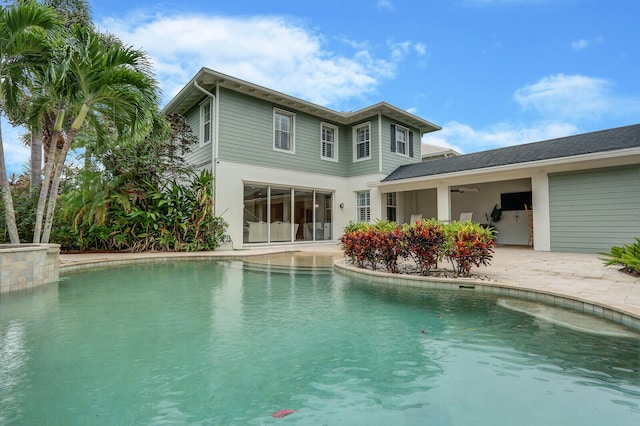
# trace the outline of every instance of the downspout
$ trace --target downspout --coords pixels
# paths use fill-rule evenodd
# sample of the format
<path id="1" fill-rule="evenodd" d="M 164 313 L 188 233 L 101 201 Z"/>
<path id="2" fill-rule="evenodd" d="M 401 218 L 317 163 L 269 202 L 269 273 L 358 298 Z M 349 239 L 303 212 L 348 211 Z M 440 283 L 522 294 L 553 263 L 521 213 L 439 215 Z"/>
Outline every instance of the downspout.
<path id="1" fill-rule="evenodd" d="M 383 156 L 382 135 L 382 115 L 380 112 L 378 115 L 378 131 L 379 153 L 379 173 L 382 173 L 383 169 Z"/>
<path id="2" fill-rule="evenodd" d="M 218 97 L 200 86 L 195 79 L 193 82 L 195 88 L 197 89 L 214 100 L 214 106 L 215 110 L 214 117 L 215 121 L 214 130 L 212 137 L 213 138 L 212 145 L 212 163 L 213 185 L 213 189 L 214 199 L 213 208 L 212 212 L 214 217 L 216 215 L 216 211 L 217 185 L 217 168 L 218 136 Z M 216 92 L 218 91 L 218 87 L 216 84 Z"/>

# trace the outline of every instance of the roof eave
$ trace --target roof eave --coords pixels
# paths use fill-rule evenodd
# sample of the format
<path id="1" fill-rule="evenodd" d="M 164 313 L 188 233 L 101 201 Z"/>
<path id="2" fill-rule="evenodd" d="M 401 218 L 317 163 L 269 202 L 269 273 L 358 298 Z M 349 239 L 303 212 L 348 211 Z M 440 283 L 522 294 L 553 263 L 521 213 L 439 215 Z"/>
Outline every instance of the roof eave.
<path id="1" fill-rule="evenodd" d="M 618 150 L 599 152 L 566 157 L 562 157 L 550 159 L 511 164 L 491 167 L 471 169 L 462 171 L 421 176 L 411 178 L 391 180 L 391 181 L 378 182 L 372 186 L 380 187 L 436 180 L 440 181 L 442 180 L 458 178 L 473 175 L 486 174 L 500 172 L 507 172 L 521 169 L 546 167 L 595 160 L 601 160 L 612 159 L 631 156 L 640 156 L 640 147 L 635 147 Z"/>
<path id="2" fill-rule="evenodd" d="M 194 81 L 206 87 L 219 86 L 282 106 L 292 108 L 339 124 L 350 125 L 379 113 L 383 114 L 419 129 L 421 135 L 434 131 L 441 130 L 441 127 L 401 109 L 384 102 L 373 105 L 354 112 L 339 112 L 274 90 L 221 73 L 205 67 L 200 69 L 197 73 L 163 109 L 163 111 L 179 111 L 186 112 L 192 105 L 180 108 L 181 104 L 196 92 L 200 94 L 194 86 Z"/>

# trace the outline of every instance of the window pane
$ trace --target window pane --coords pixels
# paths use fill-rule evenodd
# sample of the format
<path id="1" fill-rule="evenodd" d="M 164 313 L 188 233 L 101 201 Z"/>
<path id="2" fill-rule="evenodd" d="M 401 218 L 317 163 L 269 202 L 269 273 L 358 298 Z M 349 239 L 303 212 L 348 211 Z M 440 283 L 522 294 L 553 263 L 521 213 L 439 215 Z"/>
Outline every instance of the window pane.
<path id="1" fill-rule="evenodd" d="M 288 241 L 292 240 L 291 206 L 291 190 L 287 189 L 271 188 L 270 197 L 270 242 Z"/>
<path id="2" fill-rule="evenodd" d="M 316 215 L 315 224 L 315 241 L 329 240 L 331 239 L 332 229 L 332 194 L 328 193 L 320 193 L 316 192 L 316 202 L 315 211 Z"/>
<path id="3" fill-rule="evenodd" d="M 370 156 L 369 126 L 364 126 L 356 129 L 356 144 L 357 142 L 356 151 L 356 159 L 367 158 Z"/>
<path id="4" fill-rule="evenodd" d="M 294 194 L 294 220 L 297 226 L 295 240 L 313 240 L 314 207 L 313 202 L 313 191 L 308 191 L 296 190 Z"/>
<path id="5" fill-rule="evenodd" d="M 243 215 L 244 225 L 243 242 L 248 243 L 267 242 L 267 231 L 268 227 L 267 220 L 267 192 L 268 188 L 265 186 L 245 185 L 244 190 L 244 204 Z"/>
<path id="6" fill-rule="evenodd" d="M 361 222 L 370 222 L 370 191 L 363 191 L 361 192 L 357 192 L 356 194 L 357 216 L 357 220 Z"/>

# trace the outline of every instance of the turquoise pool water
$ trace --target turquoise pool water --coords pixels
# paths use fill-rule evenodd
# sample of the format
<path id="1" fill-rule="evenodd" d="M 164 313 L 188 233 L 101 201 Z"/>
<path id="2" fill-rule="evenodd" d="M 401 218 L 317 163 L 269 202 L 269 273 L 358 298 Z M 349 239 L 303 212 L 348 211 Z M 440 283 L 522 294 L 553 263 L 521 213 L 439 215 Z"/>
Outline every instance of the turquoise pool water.
<path id="1" fill-rule="evenodd" d="M 59 284 L 0 297 L 0 424 L 61 425 L 195 424 L 200 425 L 255 424 L 444 425 L 637 424 L 640 417 L 640 342 L 636 339 L 606 337 L 573 331 L 500 306 L 492 296 L 466 292 L 413 290 L 375 286 L 333 273 L 266 272 L 246 269 L 241 262 L 183 262 L 167 264 L 127 266 L 68 274 Z M 272 418 L 272 414 L 283 409 L 297 410 L 283 419 Z"/>

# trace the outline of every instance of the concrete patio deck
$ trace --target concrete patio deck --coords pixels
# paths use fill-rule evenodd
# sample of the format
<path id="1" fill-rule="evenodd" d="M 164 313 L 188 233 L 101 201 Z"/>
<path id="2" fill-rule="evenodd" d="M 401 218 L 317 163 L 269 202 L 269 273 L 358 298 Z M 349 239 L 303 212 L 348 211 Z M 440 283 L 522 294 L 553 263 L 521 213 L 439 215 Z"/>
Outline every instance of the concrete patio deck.
<path id="1" fill-rule="evenodd" d="M 554 297 L 562 297 L 614 311 L 633 317 L 632 327 L 640 330 L 640 279 L 621 272 L 615 266 L 605 267 L 599 255 L 589 254 L 538 252 L 525 247 L 497 246 L 490 267 L 477 268 L 472 271 L 481 277 L 482 285 L 503 287 L 545 294 Z M 327 266 L 332 264 L 334 260 L 343 257 L 336 244 L 324 244 L 302 245 L 255 248 L 244 250 L 219 250 L 212 252 L 184 253 L 122 253 L 60 254 L 60 272 L 64 273 L 71 270 L 101 265 L 118 264 L 136 261 L 161 261 L 180 258 L 234 259 L 246 257 L 267 259 L 274 264 L 284 264 L 298 266 Z M 284 256 L 277 254 L 289 253 L 294 255 Z"/>

